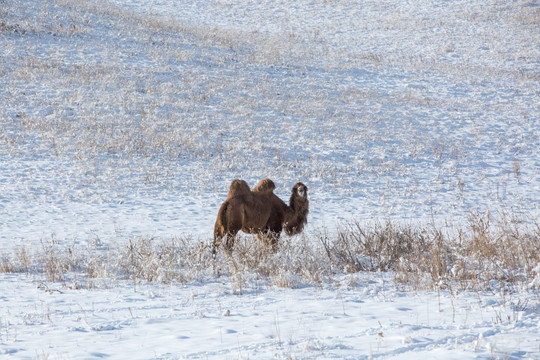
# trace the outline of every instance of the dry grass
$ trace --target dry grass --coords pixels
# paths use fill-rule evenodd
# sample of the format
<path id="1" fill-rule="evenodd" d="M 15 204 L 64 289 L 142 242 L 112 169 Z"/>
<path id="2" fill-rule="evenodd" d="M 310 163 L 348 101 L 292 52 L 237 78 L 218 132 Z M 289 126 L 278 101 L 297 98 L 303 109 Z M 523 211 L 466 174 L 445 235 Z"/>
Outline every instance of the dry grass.
<path id="1" fill-rule="evenodd" d="M 477 42 L 458 44 L 443 41 L 439 50 L 428 46 L 422 55 L 381 45 L 381 54 L 357 45 L 344 57 L 342 48 L 319 44 L 316 33 L 289 32 L 272 37 L 188 25 L 176 21 L 132 14 L 122 9 L 91 2 L 56 0 L 32 3 L 39 17 L 28 22 L 24 1 L 0 2 L 0 42 L 5 50 L 0 69 L 0 84 L 7 90 L 0 95 L 0 153 L 8 159 L 54 159 L 62 166 L 26 170 L 14 188 L 31 202 L 48 191 L 53 201 L 105 202 L 104 206 L 129 199 L 135 188 L 152 198 L 176 188 L 190 193 L 222 191 L 236 175 L 270 175 L 287 182 L 311 178 L 315 205 L 324 203 L 323 194 L 341 195 L 365 189 L 365 202 L 384 209 L 416 201 L 417 193 L 454 193 L 433 202 L 444 208 L 471 206 L 478 197 L 499 198 L 499 186 L 515 191 L 537 180 L 535 103 L 538 77 L 527 29 L 538 25 L 538 9 L 506 12 L 500 16 L 522 26 L 517 38 L 499 32 L 500 45 L 488 36 L 472 37 Z M 93 286 L 99 279 L 175 283 L 230 279 L 239 291 L 253 280 L 286 287 L 334 283 L 347 273 L 393 271 L 397 282 L 408 288 L 460 288 L 486 289 L 498 286 L 539 286 L 540 228 L 525 226 L 503 216 L 471 215 L 467 225 L 451 230 L 386 222 L 369 225 L 360 222 L 347 224 L 331 235 L 323 230 L 283 241 L 278 254 L 269 253 L 250 235 L 238 239 L 232 258 L 222 253 L 214 263 L 207 246 L 192 238 L 157 239 L 137 238 L 106 247 L 59 244 L 55 239 L 44 240 L 39 249 L 18 248 L 0 256 L 0 271 L 39 274 L 47 280 Z M 365 24 L 367 33 L 387 34 L 385 26 L 407 35 L 416 32 L 414 26 L 433 26 L 405 16 L 394 20 L 376 18 Z M 477 50 L 526 41 L 515 53 L 527 52 L 513 63 L 506 63 L 506 52 Z M 479 14 L 500 14 L 492 8 L 476 13 L 462 12 L 467 23 L 486 24 Z M 450 30 L 440 39 L 451 40 L 455 24 L 461 26 L 461 17 L 433 27 Z M 45 192 L 33 180 L 41 177 L 57 179 Z M 483 187 L 488 169 L 501 167 L 507 170 L 488 177 L 491 187 Z M 511 121 L 521 136 L 502 135 Z M 515 89 L 508 98 L 501 88 Z M 420 39 L 431 45 L 432 37 Z M 276 133 L 268 140 L 269 129 Z"/>
<path id="2" fill-rule="evenodd" d="M 438 289 L 467 290 L 520 289 L 538 286 L 538 265 L 540 261 L 540 226 L 526 227 L 504 218 L 495 220 L 488 214 L 470 216 L 469 224 L 447 236 L 442 229 L 432 228 L 416 229 L 411 226 L 397 225 L 390 222 L 369 226 L 353 223 L 343 227 L 333 236 L 321 230 L 308 237 L 282 238 L 277 254 L 264 247 L 255 236 L 238 236 L 232 256 L 221 251 L 215 261 L 212 257 L 208 245 L 190 238 L 175 238 L 165 241 L 148 238 L 131 239 L 110 247 L 61 246 L 53 239 L 42 243 L 42 248 L 34 251 L 22 248 L 0 256 L 0 272 L 26 272 L 43 276 L 45 280 L 69 284 L 76 281 L 78 286 L 95 286 L 95 280 L 131 281 L 136 286 L 141 282 L 174 283 L 191 283 L 203 281 L 231 281 L 233 288 L 240 293 L 245 286 L 260 282 L 269 285 L 292 288 L 307 286 L 338 285 L 343 275 L 359 272 L 394 272 L 396 283 L 406 289 Z"/>
<path id="3" fill-rule="evenodd" d="M 18 155 L 35 154 L 74 161 L 78 172 L 73 180 L 89 175 L 97 185 L 119 193 L 125 188 L 120 182 L 129 174 L 162 187 L 181 187 L 176 173 L 191 172 L 195 179 L 209 178 L 203 170 L 178 168 L 179 159 L 205 163 L 202 169 L 215 168 L 216 192 L 228 185 L 231 177 L 257 171 L 291 181 L 318 178 L 321 193 L 324 185 L 345 192 L 359 187 L 356 174 L 362 173 L 368 183 L 377 183 L 380 174 L 395 175 L 404 191 L 416 193 L 415 183 L 433 189 L 428 177 L 451 166 L 456 170 L 444 176 L 442 182 L 463 184 L 452 189 L 459 205 L 475 179 L 471 170 L 476 159 L 462 149 L 485 147 L 480 137 L 487 133 L 481 124 L 479 138 L 469 138 L 463 128 L 472 114 L 481 109 L 490 118 L 485 99 L 456 94 L 448 96 L 453 84 L 438 84 L 434 77 L 433 88 L 445 90 L 440 93 L 425 86 L 426 71 L 456 77 L 459 84 L 472 75 L 491 78 L 492 74 L 474 64 L 466 66 L 426 56 L 418 59 L 388 47 L 387 53 L 373 54 L 359 46 L 350 57 L 344 57 L 342 48 L 319 49 L 318 28 L 306 33 L 296 29 L 267 38 L 263 33 L 239 33 L 231 30 L 189 26 L 181 21 L 131 13 L 124 9 L 98 2 L 53 0 L 34 4 L 38 18 L 30 22 L 22 15 L 25 3 L 10 2 L 0 10 L 0 33 L 7 35 L 1 42 L 7 52 L 0 73 L 6 75 L 0 84 L 8 90 L 1 100 L 5 105 L 0 118 L 0 152 Z M 370 21 L 365 29 L 384 33 L 384 26 L 415 33 L 416 19 L 403 17 Z M 512 102 L 504 101 L 502 124 L 512 117 L 523 123 L 522 114 L 535 115 L 529 104 L 516 96 Z M 393 86 L 395 79 L 380 76 L 378 72 L 358 74 L 356 70 L 366 68 L 367 62 L 383 69 L 405 68 L 407 88 Z M 436 123 L 426 137 L 409 118 L 430 121 L 432 117 L 456 124 L 459 131 L 450 131 L 442 138 Z M 529 163 L 505 159 L 504 166 L 513 167 L 518 182 L 525 183 L 535 172 Z M 513 81 L 513 76 L 507 75 L 511 86 L 535 95 L 528 80 Z M 444 24 L 423 24 L 452 29 L 458 19 L 451 18 Z M 246 153 L 262 160 L 255 171 Z M 333 73 L 316 71 L 319 60 Z M 191 185 L 194 190 L 207 183 L 202 181 Z M 267 137 L 269 129 L 276 133 L 270 142 Z M 498 14 L 497 9 L 488 8 L 487 14 Z M 463 12 L 480 22 L 479 15 Z M 533 131 L 525 129 L 524 136 L 534 136 Z M 521 143 L 535 143 L 535 138 L 525 139 Z M 434 115 L 424 118 L 426 108 Z M 327 156 L 330 149 L 340 156 Z M 91 166 L 98 161 L 105 166 Z M 498 182 L 509 182 L 501 176 Z M 386 144 L 382 139 L 394 139 Z"/>

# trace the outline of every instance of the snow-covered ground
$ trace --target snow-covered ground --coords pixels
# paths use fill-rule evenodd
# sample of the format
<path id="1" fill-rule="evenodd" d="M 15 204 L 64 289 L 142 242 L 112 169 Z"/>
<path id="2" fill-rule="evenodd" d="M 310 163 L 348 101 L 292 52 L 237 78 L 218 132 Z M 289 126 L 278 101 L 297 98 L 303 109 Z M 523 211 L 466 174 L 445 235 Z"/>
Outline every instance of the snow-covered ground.
<path id="1" fill-rule="evenodd" d="M 295 181 L 308 184 L 312 206 L 310 225 L 332 227 L 339 221 L 385 219 L 408 222 L 462 222 L 470 211 L 504 212 L 509 215 L 537 217 L 540 210 L 539 93 L 538 89 L 539 45 L 537 2 L 490 3 L 451 0 L 434 6 L 431 2 L 326 1 L 117 1 L 118 9 L 99 2 L 65 3 L 65 10 L 47 2 L 16 11 L 19 1 L 3 1 L 1 102 L 2 132 L 0 187 L 2 193 L 1 238 L 28 242 L 51 237 L 82 240 L 143 235 L 168 236 L 187 232 L 208 239 L 218 209 L 232 179 L 240 176 L 253 186 L 263 177 L 271 177 L 277 184 L 276 192 L 285 199 Z"/>
<path id="2" fill-rule="evenodd" d="M 104 245 L 142 235 L 165 239 L 188 234 L 203 242 L 211 242 L 213 222 L 233 178 L 242 178 L 252 185 L 265 176 L 275 180 L 279 197 L 287 198 L 292 185 L 300 180 L 309 186 L 310 208 L 308 235 L 353 219 L 362 223 L 389 220 L 413 225 L 465 223 L 471 212 L 503 214 L 529 222 L 538 222 L 540 205 L 540 6 L 538 1 L 407 1 L 135 0 L 47 1 L 0 0 L 0 254 L 50 241 L 66 246 L 100 242 Z M 43 281 L 39 274 L 22 275 L 2 274 L 0 284 L 0 355 L 15 358 L 371 358 L 540 358 L 540 310 L 537 290 L 524 289 L 514 294 L 467 292 L 398 292 L 389 274 L 358 274 L 344 276 L 342 283 L 288 290 L 254 282 L 242 295 L 234 295 L 227 280 L 212 279 L 188 285 L 141 284 L 136 289 L 122 282 L 85 291 Z"/>
<path id="3" fill-rule="evenodd" d="M 403 293 L 393 288 L 390 279 L 380 274 L 359 274 L 343 280 L 343 287 L 324 289 L 290 289 L 254 287 L 239 295 L 232 295 L 223 283 L 194 284 L 185 286 L 141 286 L 135 291 L 130 285 L 103 290 L 70 290 L 54 284 L 44 285 L 13 275 L 2 275 L 0 353 L 9 358 L 49 358 L 176 359 L 180 358 L 245 359 L 299 358 L 322 359 L 367 359 L 372 358 L 395 359 L 537 359 L 540 353 L 539 312 L 538 298 L 532 295 L 503 298 L 498 294 L 475 293 L 451 296 L 445 292 L 439 295 L 435 292 Z"/>

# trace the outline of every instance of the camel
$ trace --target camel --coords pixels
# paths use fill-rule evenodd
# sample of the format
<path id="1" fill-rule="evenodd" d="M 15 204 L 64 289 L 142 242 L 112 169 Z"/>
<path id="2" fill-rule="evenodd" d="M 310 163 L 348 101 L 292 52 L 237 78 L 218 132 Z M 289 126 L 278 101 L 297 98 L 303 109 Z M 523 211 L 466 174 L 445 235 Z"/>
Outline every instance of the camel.
<path id="1" fill-rule="evenodd" d="M 275 251 L 282 229 L 289 236 L 300 234 L 307 222 L 307 216 L 309 212 L 309 202 L 307 196 L 307 187 L 301 182 L 296 183 L 292 189 L 288 205 L 272 192 L 276 187 L 271 179 L 263 179 L 251 191 L 245 181 L 236 179 L 231 184 L 227 198 L 220 208 L 216 221 L 214 231 L 214 239 L 212 253 L 216 256 L 216 248 L 225 240 L 225 248 L 230 254 L 237 233 L 241 230 L 246 233 L 257 234 L 260 240 L 271 246 Z"/>

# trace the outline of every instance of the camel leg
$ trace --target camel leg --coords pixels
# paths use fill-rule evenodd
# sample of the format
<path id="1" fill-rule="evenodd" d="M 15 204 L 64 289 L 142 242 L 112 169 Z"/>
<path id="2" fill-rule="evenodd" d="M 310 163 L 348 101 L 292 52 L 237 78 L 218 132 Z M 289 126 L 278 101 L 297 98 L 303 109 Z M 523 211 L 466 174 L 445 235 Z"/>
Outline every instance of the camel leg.
<path id="1" fill-rule="evenodd" d="M 212 244 L 212 255 L 213 259 L 215 259 L 217 254 L 217 249 L 221 244 L 224 238 L 227 239 L 227 234 L 215 234 L 213 243 Z"/>
<path id="2" fill-rule="evenodd" d="M 222 240 L 222 238 L 220 237 L 215 237 L 213 242 L 212 245 L 212 258 L 215 260 L 217 253 L 217 248 L 220 244 Z"/>
<path id="3" fill-rule="evenodd" d="M 280 233 L 270 232 L 269 235 L 269 244 L 272 252 L 277 252 L 280 235 Z"/>
<path id="4" fill-rule="evenodd" d="M 216 235 L 213 242 L 212 247 L 212 256 L 215 260 L 217 253 L 217 249 L 223 242 L 227 253 L 232 254 L 232 250 L 234 243 L 236 232 L 233 233 L 226 233 L 222 235 Z"/>
<path id="5" fill-rule="evenodd" d="M 226 236 L 224 247 L 225 245 L 225 249 L 229 255 L 232 254 L 235 238 L 236 234 L 227 234 L 227 238 Z"/>
<path id="6" fill-rule="evenodd" d="M 278 245 L 280 237 L 282 231 L 282 227 L 281 224 L 279 224 L 271 227 L 268 232 L 269 238 L 269 244 L 271 247 L 272 252 L 277 252 Z"/>
<path id="7" fill-rule="evenodd" d="M 280 232 L 275 232 L 271 230 L 265 230 L 267 231 L 260 232 L 258 233 L 258 237 L 265 246 L 270 247 L 270 248 L 272 252 L 276 252 L 280 236 Z"/>

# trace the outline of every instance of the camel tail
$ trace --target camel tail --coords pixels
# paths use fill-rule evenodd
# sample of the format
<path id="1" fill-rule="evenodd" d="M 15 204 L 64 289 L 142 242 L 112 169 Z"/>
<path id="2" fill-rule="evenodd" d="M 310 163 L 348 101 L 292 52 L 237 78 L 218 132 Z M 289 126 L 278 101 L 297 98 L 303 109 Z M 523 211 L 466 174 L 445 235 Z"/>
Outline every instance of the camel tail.
<path id="1" fill-rule="evenodd" d="M 214 239 L 212 248 L 212 252 L 215 257 L 216 252 L 216 248 L 221 244 L 223 238 L 226 234 L 226 229 L 225 225 L 227 221 L 226 219 L 229 203 L 227 202 L 223 203 L 219 210 L 214 229 Z"/>
<path id="2" fill-rule="evenodd" d="M 218 216 L 215 223 L 214 232 L 214 240 L 218 237 L 222 237 L 224 233 L 224 227 L 223 222 L 224 224 L 224 215 L 226 211 L 226 203 L 224 203 L 221 207 L 218 213 Z"/>

